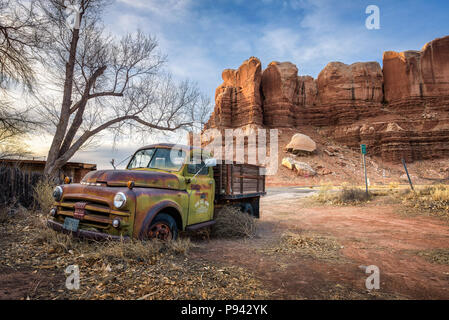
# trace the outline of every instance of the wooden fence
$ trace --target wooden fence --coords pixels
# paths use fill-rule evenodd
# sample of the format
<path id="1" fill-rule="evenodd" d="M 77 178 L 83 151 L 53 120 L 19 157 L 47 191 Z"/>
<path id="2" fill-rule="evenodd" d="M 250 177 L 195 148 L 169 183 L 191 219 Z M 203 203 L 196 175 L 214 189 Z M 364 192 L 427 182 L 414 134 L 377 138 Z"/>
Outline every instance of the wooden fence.
<path id="1" fill-rule="evenodd" d="M 0 206 L 10 205 L 14 203 L 19 203 L 26 208 L 30 208 L 34 203 L 34 187 L 43 176 L 42 174 L 33 172 L 26 172 L 22 171 L 18 168 L 4 166 L 0 166 Z"/>

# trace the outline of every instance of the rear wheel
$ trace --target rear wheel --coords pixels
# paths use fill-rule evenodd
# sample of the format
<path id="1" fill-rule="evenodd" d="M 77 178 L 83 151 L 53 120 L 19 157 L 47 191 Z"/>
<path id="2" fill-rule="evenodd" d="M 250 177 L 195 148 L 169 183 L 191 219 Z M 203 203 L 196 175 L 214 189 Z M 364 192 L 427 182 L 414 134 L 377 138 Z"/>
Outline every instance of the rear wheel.
<path id="1" fill-rule="evenodd" d="M 244 203 L 242 206 L 242 207 L 241 211 L 248 214 L 252 216 L 254 216 L 254 211 L 253 206 L 249 203 Z"/>
<path id="2" fill-rule="evenodd" d="M 164 241 L 173 240 L 177 239 L 178 235 L 178 230 L 176 222 L 169 214 L 161 213 L 156 216 L 148 229 L 147 234 L 147 239 L 158 239 Z"/>

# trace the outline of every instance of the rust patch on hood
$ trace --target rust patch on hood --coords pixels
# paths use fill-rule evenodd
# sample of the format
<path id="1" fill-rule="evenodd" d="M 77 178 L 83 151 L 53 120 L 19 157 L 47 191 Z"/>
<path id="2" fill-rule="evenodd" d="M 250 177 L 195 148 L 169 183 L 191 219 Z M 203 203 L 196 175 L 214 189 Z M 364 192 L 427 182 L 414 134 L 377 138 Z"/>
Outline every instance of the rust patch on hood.
<path id="1" fill-rule="evenodd" d="M 144 187 L 159 188 L 179 190 L 180 188 L 180 182 L 177 175 L 170 173 L 146 170 L 101 170 L 95 171 L 89 173 L 83 178 L 82 183 L 104 183 L 108 186 L 115 187 L 126 187 L 129 181 L 133 181 L 136 187 Z"/>

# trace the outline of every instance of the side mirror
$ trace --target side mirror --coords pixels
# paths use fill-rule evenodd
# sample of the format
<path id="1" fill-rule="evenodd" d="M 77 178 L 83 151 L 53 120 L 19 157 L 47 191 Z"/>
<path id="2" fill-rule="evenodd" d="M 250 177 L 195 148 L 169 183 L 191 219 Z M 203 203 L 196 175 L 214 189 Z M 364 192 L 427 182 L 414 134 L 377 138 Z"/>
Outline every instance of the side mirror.
<path id="1" fill-rule="evenodd" d="M 205 162 L 205 166 L 208 167 L 216 167 L 217 165 L 217 159 L 213 158 L 209 158 L 211 159 L 206 159 Z"/>

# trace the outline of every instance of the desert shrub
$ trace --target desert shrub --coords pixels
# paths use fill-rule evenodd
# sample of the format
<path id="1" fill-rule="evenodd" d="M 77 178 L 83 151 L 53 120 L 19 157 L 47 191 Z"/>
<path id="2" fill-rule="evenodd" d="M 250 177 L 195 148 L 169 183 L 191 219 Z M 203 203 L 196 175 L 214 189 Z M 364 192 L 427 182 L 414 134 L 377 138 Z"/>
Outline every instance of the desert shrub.
<path id="1" fill-rule="evenodd" d="M 48 213 L 52 207 L 54 202 L 53 195 L 53 190 L 56 185 L 54 182 L 48 179 L 41 179 L 34 187 L 34 198 L 37 203 L 38 208 L 43 212 Z"/>
<path id="2" fill-rule="evenodd" d="M 369 193 L 367 195 L 366 191 L 356 187 L 344 187 L 341 191 L 337 193 L 336 198 L 337 196 L 337 201 L 341 202 L 343 204 L 347 204 L 364 202 L 369 201 L 371 197 Z"/>
<path id="3" fill-rule="evenodd" d="M 402 199 L 404 204 L 418 208 L 428 210 L 437 215 L 449 216 L 449 185 L 435 185 L 433 186 L 428 186 L 414 189 L 415 191 L 408 190 L 403 192 L 399 195 Z"/>
<path id="4" fill-rule="evenodd" d="M 216 224 L 212 228 L 212 236 L 219 238 L 252 238 L 255 236 L 257 228 L 256 225 L 256 219 L 248 214 L 243 212 L 238 208 L 231 206 L 225 206 L 217 213 L 215 218 Z"/>
<path id="5" fill-rule="evenodd" d="M 365 190 L 363 190 L 355 186 L 351 186 L 351 185 L 347 183 L 343 183 L 340 191 L 333 192 L 331 187 L 328 185 L 322 185 L 319 192 L 314 199 L 322 203 L 337 204 L 343 205 L 348 204 L 355 204 L 365 202 L 370 200 L 372 196 L 371 194 L 366 194 Z"/>

